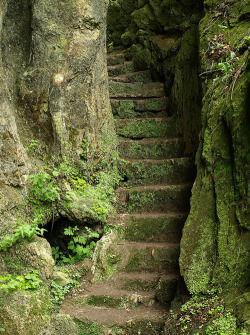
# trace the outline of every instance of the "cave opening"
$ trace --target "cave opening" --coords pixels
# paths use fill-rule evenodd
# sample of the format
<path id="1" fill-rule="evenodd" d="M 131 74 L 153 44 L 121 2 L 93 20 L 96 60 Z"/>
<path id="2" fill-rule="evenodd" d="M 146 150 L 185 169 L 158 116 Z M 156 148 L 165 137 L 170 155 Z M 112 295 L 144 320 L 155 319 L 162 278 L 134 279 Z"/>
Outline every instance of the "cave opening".
<path id="1" fill-rule="evenodd" d="M 52 220 L 42 227 L 46 230 L 44 234 L 44 238 L 48 241 L 52 249 L 53 256 L 56 261 L 59 265 L 66 263 L 74 262 L 85 258 L 86 257 L 91 257 L 96 243 L 101 237 L 104 232 L 103 224 L 99 223 L 79 222 L 70 221 L 67 217 L 60 217 L 54 221 Z"/>

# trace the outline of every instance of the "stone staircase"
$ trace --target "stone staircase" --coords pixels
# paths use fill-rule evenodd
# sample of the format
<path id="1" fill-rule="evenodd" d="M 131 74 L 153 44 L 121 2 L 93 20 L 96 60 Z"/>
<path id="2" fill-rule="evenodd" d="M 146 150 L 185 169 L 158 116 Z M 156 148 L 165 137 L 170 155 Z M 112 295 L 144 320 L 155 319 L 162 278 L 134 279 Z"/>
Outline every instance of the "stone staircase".
<path id="1" fill-rule="evenodd" d="M 168 116 L 168 99 L 165 95 L 164 84 L 159 82 L 153 82 L 149 71 L 136 72 L 132 62 L 126 61 L 123 52 L 115 53 L 108 56 L 108 68 L 110 80 L 110 95 L 112 110 L 114 115 L 117 134 L 119 138 L 119 152 L 121 159 L 121 168 L 124 178 L 124 185 L 117 190 L 117 215 L 109 220 L 110 232 L 98 242 L 95 261 L 95 279 L 73 298 L 74 306 L 72 310 L 72 298 L 62 306 L 63 311 L 71 315 L 88 327 L 96 325 L 100 331 L 92 334 L 108 334 L 145 335 L 162 334 L 164 319 L 170 303 L 175 296 L 179 278 L 178 266 L 179 246 L 182 228 L 188 213 L 191 184 L 195 174 L 194 164 L 191 158 L 183 156 L 185 145 L 176 128 L 176 123 L 173 117 Z"/>

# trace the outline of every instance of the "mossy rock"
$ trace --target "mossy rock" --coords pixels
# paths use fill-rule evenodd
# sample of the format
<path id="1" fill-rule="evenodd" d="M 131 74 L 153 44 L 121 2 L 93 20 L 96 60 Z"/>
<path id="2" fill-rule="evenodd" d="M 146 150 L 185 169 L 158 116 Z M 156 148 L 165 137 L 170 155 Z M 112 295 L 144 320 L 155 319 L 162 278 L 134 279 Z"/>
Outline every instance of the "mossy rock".
<path id="1" fill-rule="evenodd" d="M 173 158 L 182 157 L 185 149 L 185 144 L 182 138 L 177 138 L 173 139 L 165 140 L 167 139 L 151 140 L 137 140 L 139 141 L 131 140 L 126 140 L 120 139 L 118 148 L 120 156 L 124 157 L 136 159 L 156 159 Z"/>
<path id="2" fill-rule="evenodd" d="M 158 160 L 130 160 L 123 161 L 120 165 L 120 170 L 122 174 L 126 179 L 128 185 L 139 185 L 162 184 L 178 184 L 187 182 L 191 180 L 195 177 L 195 172 L 193 160 L 189 158 L 174 158 L 176 159 Z"/>
<path id="3" fill-rule="evenodd" d="M 152 118 L 150 119 L 121 119 L 115 120 L 115 125 L 117 134 L 122 137 L 135 139 L 148 138 L 159 138 L 166 137 L 170 138 L 173 137 L 178 136 L 175 119 L 171 118 L 167 119 L 161 118 Z"/>

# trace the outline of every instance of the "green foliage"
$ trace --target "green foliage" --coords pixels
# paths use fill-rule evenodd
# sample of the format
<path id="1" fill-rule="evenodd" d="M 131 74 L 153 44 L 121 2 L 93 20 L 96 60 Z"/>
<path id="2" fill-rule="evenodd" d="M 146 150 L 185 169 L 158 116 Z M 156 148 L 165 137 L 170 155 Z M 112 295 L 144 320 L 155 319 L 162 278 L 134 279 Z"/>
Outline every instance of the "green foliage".
<path id="1" fill-rule="evenodd" d="M 55 304 L 60 305 L 62 304 L 62 301 L 67 293 L 71 290 L 72 287 L 76 287 L 79 286 L 79 282 L 75 279 L 74 278 L 70 278 L 70 283 L 64 286 L 59 285 L 54 281 L 51 282 L 51 302 Z"/>
<path id="2" fill-rule="evenodd" d="M 96 322 L 87 322 L 81 323 L 83 322 L 78 322 L 77 325 L 78 331 L 78 335 L 102 335 L 103 333 L 101 331 L 99 324 Z"/>
<path id="3" fill-rule="evenodd" d="M 42 236 L 46 230 L 43 228 L 39 228 L 38 226 L 39 218 L 36 218 L 31 225 L 27 224 L 28 223 L 23 223 L 19 221 L 20 225 L 19 226 L 15 228 L 13 234 L 6 236 L 3 237 L 0 242 L 0 251 L 6 251 L 8 247 L 9 248 L 12 247 L 15 243 L 21 239 L 31 241 L 33 237 L 37 235 Z"/>
<path id="4" fill-rule="evenodd" d="M 30 144 L 26 147 L 27 153 L 31 155 L 35 153 L 35 151 L 37 148 L 39 141 L 37 140 L 32 139 L 30 142 Z"/>
<path id="5" fill-rule="evenodd" d="M 55 260 L 58 265 L 70 263 L 74 263 L 85 258 L 92 258 L 93 250 L 96 244 L 94 240 L 99 238 L 99 234 L 94 232 L 89 228 L 85 226 L 86 233 L 86 237 L 81 235 L 76 235 L 76 233 L 79 229 L 77 226 L 73 227 L 69 226 L 69 227 L 64 229 L 64 235 L 70 237 L 70 241 L 68 243 L 68 249 L 72 253 L 67 256 L 61 251 L 60 251 L 59 247 L 52 247 L 52 253 Z"/>
<path id="6" fill-rule="evenodd" d="M 33 270 L 35 271 L 22 275 L 21 275 L 14 277 L 10 274 L 6 274 L 5 276 L 0 276 L 0 291 L 6 292 L 10 292 L 16 290 L 34 290 L 39 288 L 43 285 L 43 281 L 42 280 L 39 276 L 39 271 L 37 270 Z"/>
<path id="7" fill-rule="evenodd" d="M 82 140 L 82 144 L 81 146 L 83 150 L 80 156 L 81 156 L 82 159 L 85 160 L 87 159 L 87 152 L 88 142 L 87 140 L 83 138 Z"/>
<path id="8" fill-rule="evenodd" d="M 194 296 L 181 306 L 179 313 L 173 313 L 171 310 L 170 312 L 172 320 L 170 318 L 167 323 L 168 328 L 173 323 L 177 332 L 181 334 L 186 334 L 190 333 L 195 334 L 197 333 L 192 331 L 197 328 L 202 329 L 201 333 L 208 335 L 232 335 L 237 333 L 236 324 L 236 317 L 229 311 L 225 309 L 224 303 L 223 299 L 216 296 L 211 297 L 201 296 Z"/>
<path id="9" fill-rule="evenodd" d="M 226 312 L 225 314 L 219 317 L 219 319 L 216 319 L 212 321 L 212 325 L 208 326 L 206 330 L 206 335 L 232 335 L 236 334 L 236 317 L 229 312 Z M 213 314 L 213 311 L 210 310 L 210 313 Z"/>
<path id="10" fill-rule="evenodd" d="M 48 202 L 53 202 L 57 199 L 58 200 L 60 200 L 60 189 L 52 178 L 50 174 L 46 173 L 41 173 L 34 175 L 30 175 L 29 177 L 32 181 L 33 182 L 31 190 L 35 197 L 35 198 L 31 198 L 29 199 L 36 203 L 37 201 Z M 58 176 L 58 172 L 54 170 L 53 176 L 54 174 L 54 177 Z"/>

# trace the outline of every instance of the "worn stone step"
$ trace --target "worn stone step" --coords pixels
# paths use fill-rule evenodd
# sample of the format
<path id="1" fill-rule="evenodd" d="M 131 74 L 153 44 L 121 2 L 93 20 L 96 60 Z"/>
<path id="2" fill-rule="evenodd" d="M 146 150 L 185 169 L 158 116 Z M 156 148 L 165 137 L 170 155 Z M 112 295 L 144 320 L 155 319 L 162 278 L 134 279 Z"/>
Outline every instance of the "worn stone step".
<path id="1" fill-rule="evenodd" d="M 108 75 L 111 76 L 118 76 L 123 74 L 132 73 L 130 72 L 135 72 L 136 70 L 134 66 L 132 61 L 125 61 L 127 62 L 123 62 L 125 63 L 109 66 L 107 67 L 108 71 Z"/>
<path id="2" fill-rule="evenodd" d="M 149 243 L 121 241 L 120 243 L 115 246 L 113 246 L 109 249 L 115 251 L 113 252 L 119 255 L 121 260 L 117 268 L 117 272 L 123 272 L 127 273 L 136 272 L 150 272 L 154 273 L 158 272 L 164 274 L 171 274 L 175 273 L 178 269 L 179 248 L 179 244 L 175 243 Z M 117 248 L 119 245 L 119 249 Z"/>
<path id="3" fill-rule="evenodd" d="M 145 71 L 132 72 L 127 74 L 125 74 L 118 76 L 114 77 L 110 77 L 110 80 L 113 82 L 130 83 L 134 83 L 138 82 L 143 83 L 149 83 L 153 82 L 152 78 L 151 77 L 151 73 L 149 70 L 145 70 Z"/>
<path id="4" fill-rule="evenodd" d="M 146 306 L 152 306 L 156 302 L 155 297 L 155 292 L 153 291 L 134 290 L 130 290 L 120 289 L 116 287 L 116 281 L 112 280 L 113 281 L 108 281 L 97 284 L 93 284 L 88 287 L 84 289 L 84 292 L 78 293 L 74 300 L 74 304 L 81 305 L 90 305 L 98 307 L 104 306 L 108 307 L 125 308 L 135 308 L 141 305 Z"/>
<path id="5" fill-rule="evenodd" d="M 121 188 L 117 190 L 118 203 L 117 208 L 118 208 L 118 212 L 123 213 L 127 212 L 132 214 L 136 213 L 140 213 L 149 212 L 149 213 L 160 212 L 164 213 L 168 212 L 172 212 L 187 213 L 189 210 L 189 202 L 191 194 L 191 186 L 190 182 L 185 184 L 177 185 L 153 185 L 132 187 L 127 189 L 125 188 Z"/>
<path id="6" fill-rule="evenodd" d="M 109 219 L 108 226 L 111 230 L 112 226 L 118 233 L 122 239 L 138 242 L 171 242 L 178 243 L 182 235 L 182 230 L 185 221 L 187 217 L 187 214 L 181 214 L 177 213 L 173 214 L 163 213 L 144 213 L 140 214 L 121 214 Z"/>
<path id="7" fill-rule="evenodd" d="M 75 306 L 73 309 L 71 304 L 64 303 L 61 308 L 64 313 L 68 314 L 80 323 L 77 329 L 93 329 L 93 334 L 103 335 L 112 334 L 117 334 L 136 335 L 140 334 L 147 335 L 151 335 L 160 334 L 164 327 L 164 318 L 166 314 L 166 308 L 158 304 L 148 307 L 141 306 L 135 309 L 129 310 L 118 308 L 97 307 L 91 306 Z"/>
<path id="8" fill-rule="evenodd" d="M 152 139 L 132 140 L 120 138 L 119 140 L 118 151 L 121 158 L 146 159 L 154 159 L 175 158 L 182 157 L 185 149 L 185 144 L 183 138 L 178 138 L 168 139 L 162 138 L 156 139 Z"/>
<path id="9" fill-rule="evenodd" d="M 165 93 L 164 84 L 160 82 L 144 83 L 126 83 L 111 81 L 109 81 L 109 94 L 111 98 L 146 98 L 161 97 L 165 96 Z"/>
<path id="10" fill-rule="evenodd" d="M 112 66 L 120 64 L 122 64 L 126 61 L 124 52 L 120 50 L 116 50 L 118 51 L 115 51 L 107 55 L 107 64 L 108 66 Z"/>
<path id="11" fill-rule="evenodd" d="M 148 117 L 152 117 L 163 112 L 166 117 L 166 112 L 169 106 L 169 101 L 167 97 L 160 97 L 162 98 L 157 98 L 135 99 L 110 99 L 113 114 L 115 118 L 129 118 Z"/>
<path id="12" fill-rule="evenodd" d="M 169 138 L 178 137 L 178 132 L 175 119 L 173 118 L 148 118 L 142 119 L 138 118 L 136 119 L 119 119 L 115 120 L 115 126 L 117 135 L 122 137 L 134 139 L 153 138 L 163 138 L 161 137 Z"/>
<path id="13" fill-rule="evenodd" d="M 155 298 L 163 303 L 166 303 L 172 301 L 175 295 L 179 277 L 178 275 L 165 275 L 157 273 L 152 273 L 144 272 L 140 273 L 134 272 L 136 273 L 119 273 L 115 275 L 112 279 L 116 286 L 123 290 L 129 290 L 151 292 L 155 292 Z"/>
<path id="14" fill-rule="evenodd" d="M 120 162 L 119 168 L 123 176 L 126 181 L 127 185 L 145 185 L 161 183 L 169 184 L 178 183 L 183 183 L 187 182 L 191 180 L 195 177 L 195 168 L 194 164 L 193 159 L 186 157 L 182 158 L 176 158 L 156 160 L 150 159 L 139 160 L 133 159 L 127 159 Z"/>

